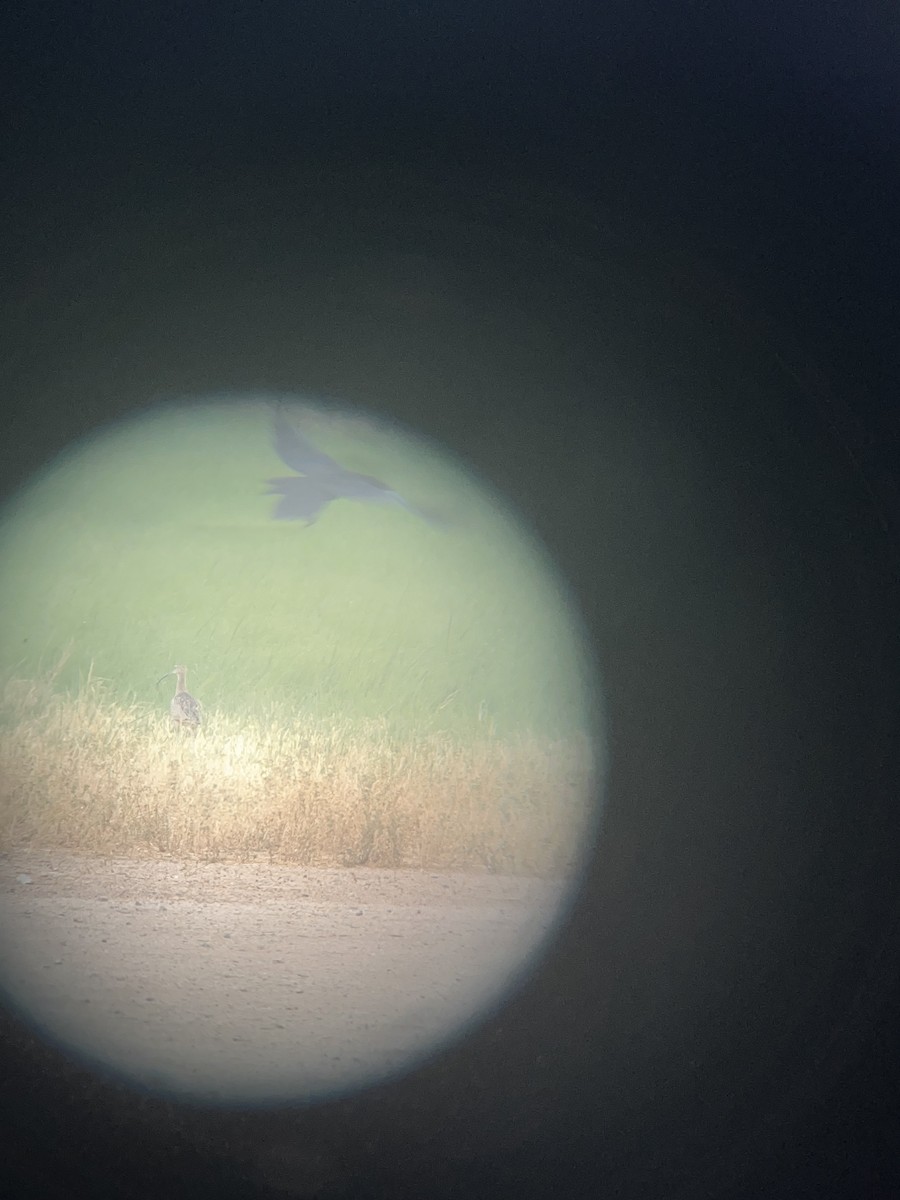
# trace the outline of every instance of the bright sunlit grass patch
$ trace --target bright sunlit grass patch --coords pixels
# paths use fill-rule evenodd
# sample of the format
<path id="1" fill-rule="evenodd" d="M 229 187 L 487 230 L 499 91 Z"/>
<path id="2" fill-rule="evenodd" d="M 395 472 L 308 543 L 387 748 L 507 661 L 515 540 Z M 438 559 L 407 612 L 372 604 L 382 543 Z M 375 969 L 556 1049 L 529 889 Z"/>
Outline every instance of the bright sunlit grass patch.
<path id="1" fill-rule="evenodd" d="M 51 675 L 41 680 L 8 679 L 0 700 L 0 845 L 4 850 L 22 846 L 58 847 L 90 853 L 168 855 L 209 860 L 266 857 L 272 861 L 321 865 L 476 869 L 560 877 L 570 874 L 585 850 L 592 826 L 594 760 L 586 737 L 559 738 L 485 736 L 464 741 L 443 733 L 399 737 L 385 721 L 297 717 L 282 709 L 248 719 L 212 712 L 196 735 L 173 728 L 164 712 L 142 703 L 122 705 L 99 680 L 89 679 L 77 693 L 58 692 Z"/>
<path id="2" fill-rule="evenodd" d="M 189 667 L 189 687 L 209 709 L 264 723 L 273 702 L 312 722 L 338 714 L 352 722 L 386 718 L 394 729 L 409 733 L 423 729 L 469 738 L 488 731 L 510 737 L 532 729 L 554 738 L 584 728 L 589 674 L 561 587 L 528 534 L 449 458 L 370 429 L 364 438 L 313 421 L 311 429 L 321 447 L 351 468 L 383 477 L 424 506 L 447 514 L 447 528 L 435 529 L 406 511 L 337 500 L 312 524 L 274 520 L 264 480 L 287 469 L 271 448 L 271 415 L 265 404 L 248 402 L 166 410 L 83 443 L 45 472 L 1 515 L 0 532 L 0 678 L 14 672 L 40 679 L 60 660 L 58 687 L 76 693 L 91 671 L 108 681 L 120 703 L 161 704 L 156 680 L 177 661 Z"/>

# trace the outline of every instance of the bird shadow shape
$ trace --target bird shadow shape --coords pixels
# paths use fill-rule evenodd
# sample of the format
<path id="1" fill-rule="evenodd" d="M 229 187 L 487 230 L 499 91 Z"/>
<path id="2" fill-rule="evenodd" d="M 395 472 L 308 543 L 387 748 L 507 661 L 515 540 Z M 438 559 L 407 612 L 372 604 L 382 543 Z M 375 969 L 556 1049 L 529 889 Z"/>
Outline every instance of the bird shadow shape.
<path id="1" fill-rule="evenodd" d="M 400 507 L 436 529 L 448 529 L 451 524 L 445 516 L 414 504 L 380 480 L 349 470 L 315 447 L 308 437 L 295 427 L 279 407 L 273 411 L 272 440 L 273 448 L 282 462 L 298 474 L 267 480 L 267 494 L 281 496 L 271 515 L 274 520 L 304 520 L 308 526 L 313 524 L 329 504 L 341 498 L 359 502 Z"/>

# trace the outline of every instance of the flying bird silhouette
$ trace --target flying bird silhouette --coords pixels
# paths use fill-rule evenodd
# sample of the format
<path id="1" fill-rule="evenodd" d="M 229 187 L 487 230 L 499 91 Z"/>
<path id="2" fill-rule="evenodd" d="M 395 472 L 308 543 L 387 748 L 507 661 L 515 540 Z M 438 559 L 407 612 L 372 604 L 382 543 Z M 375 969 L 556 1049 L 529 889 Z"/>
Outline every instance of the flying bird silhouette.
<path id="1" fill-rule="evenodd" d="M 282 411 L 276 410 L 273 416 L 273 445 L 279 459 L 298 474 L 268 480 L 268 494 L 282 496 L 271 515 L 278 520 L 304 520 L 311 526 L 329 503 L 344 498 L 361 502 L 399 506 L 433 526 L 442 527 L 446 523 L 436 515 L 419 508 L 382 482 L 370 476 L 350 471 L 319 450 L 289 422 Z"/>

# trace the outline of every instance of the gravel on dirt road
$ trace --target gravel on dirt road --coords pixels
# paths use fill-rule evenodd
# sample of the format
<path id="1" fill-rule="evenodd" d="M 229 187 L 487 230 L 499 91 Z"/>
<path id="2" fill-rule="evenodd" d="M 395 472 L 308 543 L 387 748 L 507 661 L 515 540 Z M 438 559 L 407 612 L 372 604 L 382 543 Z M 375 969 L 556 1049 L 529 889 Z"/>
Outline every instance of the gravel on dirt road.
<path id="1" fill-rule="evenodd" d="M 113 1073 L 167 1094 L 225 1103 L 341 1094 L 408 1069 L 461 1031 L 500 998 L 530 962 L 563 908 L 568 888 L 560 883 L 487 874 L 439 873 L 419 870 L 333 869 L 274 865 L 87 858 L 63 851 L 15 851 L 0 860 L 0 982 L 19 1013 L 50 1037 Z"/>

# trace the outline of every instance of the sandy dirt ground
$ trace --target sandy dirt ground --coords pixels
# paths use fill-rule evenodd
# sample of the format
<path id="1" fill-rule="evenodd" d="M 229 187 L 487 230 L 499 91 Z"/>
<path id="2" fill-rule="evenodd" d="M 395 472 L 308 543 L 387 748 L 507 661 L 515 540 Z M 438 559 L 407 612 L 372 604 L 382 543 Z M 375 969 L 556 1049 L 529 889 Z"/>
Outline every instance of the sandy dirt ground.
<path id="1" fill-rule="evenodd" d="M 565 900 L 565 885 L 513 877 L 404 871 L 86 858 L 63 852 L 20 851 L 0 858 L 0 980 L 19 1011 L 51 1035 L 117 1073 L 164 1092 L 228 1102 L 338 1094 L 405 1070 L 450 1038 L 510 989 L 551 929 Z"/>

